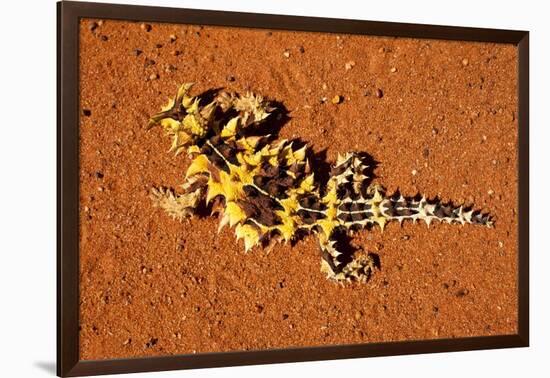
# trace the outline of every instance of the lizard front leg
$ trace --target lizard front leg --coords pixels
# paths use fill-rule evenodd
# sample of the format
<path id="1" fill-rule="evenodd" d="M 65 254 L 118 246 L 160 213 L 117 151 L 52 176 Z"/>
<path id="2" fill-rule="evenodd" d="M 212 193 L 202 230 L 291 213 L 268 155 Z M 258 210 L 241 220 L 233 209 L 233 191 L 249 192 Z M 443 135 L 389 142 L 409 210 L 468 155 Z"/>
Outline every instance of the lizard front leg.
<path id="1" fill-rule="evenodd" d="M 150 196 L 153 202 L 154 206 L 161 208 L 169 215 L 173 218 L 181 221 L 185 218 L 193 215 L 201 200 L 205 197 L 208 179 L 207 174 L 196 174 L 186 179 L 185 183 L 181 186 L 184 192 L 180 193 L 176 193 L 171 189 L 161 187 L 152 189 Z"/>
<path id="2" fill-rule="evenodd" d="M 376 262 L 371 254 L 364 256 L 358 255 L 352 251 L 350 246 L 343 245 L 344 242 L 338 237 L 342 235 L 343 230 L 337 229 L 333 231 L 329 237 L 322 233 L 319 234 L 319 239 L 321 251 L 321 271 L 325 273 L 329 279 L 342 282 L 347 281 L 353 281 L 366 282 L 371 275 L 376 265 Z"/>

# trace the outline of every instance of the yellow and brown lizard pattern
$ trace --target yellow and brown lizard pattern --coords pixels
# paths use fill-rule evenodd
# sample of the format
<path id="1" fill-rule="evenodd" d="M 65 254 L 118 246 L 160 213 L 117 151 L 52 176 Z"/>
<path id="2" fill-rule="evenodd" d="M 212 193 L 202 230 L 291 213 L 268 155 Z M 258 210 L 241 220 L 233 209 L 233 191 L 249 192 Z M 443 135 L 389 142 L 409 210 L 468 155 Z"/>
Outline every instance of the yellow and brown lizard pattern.
<path id="1" fill-rule="evenodd" d="M 243 239 L 246 250 L 258 245 L 269 247 L 279 241 L 290 242 L 306 232 L 318 235 L 321 252 L 321 270 L 330 279 L 337 281 L 367 281 L 377 265 L 372 254 L 362 255 L 346 252 L 341 239 L 353 231 L 378 225 L 382 230 L 389 221 L 422 220 L 429 226 L 432 221 L 492 226 L 493 222 L 487 214 L 418 196 L 407 198 L 400 195 L 387 196 L 381 186 L 371 183 L 368 160 L 363 153 L 349 152 L 339 156 L 332 168 L 327 182 L 318 182 L 309 161 L 307 145 L 297 148 L 296 142 L 276 139 L 263 128 L 265 121 L 277 108 L 261 96 L 250 93 L 239 95 L 222 91 L 211 101 L 189 95 L 193 84 L 181 85 L 176 95 L 160 112 L 151 117 L 149 126 L 160 125 L 172 138 L 171 151 L 177 155 L 184 152 L 192 159 L 180 192 L 162 188 L 153 188 L 151 196 L 155 204 L 174 218 L 180 220 L 193 215 L 201 201 L 205 201 L 220 218 L 219 230 L 226 225 L 234 227 L 237 238 Z"/>

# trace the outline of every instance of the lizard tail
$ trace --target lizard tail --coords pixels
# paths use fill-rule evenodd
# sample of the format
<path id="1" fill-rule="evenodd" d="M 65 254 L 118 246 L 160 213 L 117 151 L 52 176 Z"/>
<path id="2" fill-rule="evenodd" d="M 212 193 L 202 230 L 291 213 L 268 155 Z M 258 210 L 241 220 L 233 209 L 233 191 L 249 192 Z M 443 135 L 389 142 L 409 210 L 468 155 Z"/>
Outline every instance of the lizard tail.
<path id="1" fill-rule="evenodd" d="M 415 222 L 422 219 L 428 226 L 435 220 L 452 224 L 465 224 L 484 225 L 492 228 L 494 222 L 491 216 L 478 210 L 474 210 L 470 207 L 456 206 L 451 203 L 444 203 L 438 200 L 429 200 L 424 197 L 420 198 L 407 198 L 400 195 L 396 195 L 385 199 L 380 204 L 380 209 L 383 216 L 389 221 L 395 220 L 401 223 L 405 220 L 411 220 Z"/>

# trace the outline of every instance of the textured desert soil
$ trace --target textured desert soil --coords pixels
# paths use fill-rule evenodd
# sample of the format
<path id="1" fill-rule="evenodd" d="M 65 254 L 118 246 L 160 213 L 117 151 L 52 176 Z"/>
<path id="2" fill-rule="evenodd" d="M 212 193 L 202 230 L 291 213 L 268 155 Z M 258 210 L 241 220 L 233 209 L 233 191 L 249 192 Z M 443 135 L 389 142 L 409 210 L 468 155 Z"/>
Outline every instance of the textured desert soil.
<path id="1" fill-rule="evenodd" d="M 151 24 L 150 31 L 133 22 L 82 20 L 80 38 L 81 119 L 80 224 L 80 351 L 82 359 L 96 359 L 258 349 L 511 334 L 517 331 L 517 52 L 513 45 L 457 42 L 161 24 Z M 184 155 L 175 158 L 167 152 L 170 141 L 159 128 L 146 131 L 147 119 L 174 93 L 181 82 L 196 82 L 196 94 L 215 87 L 239 91 L 253 90 L 286 105 L 290 119 L 280 130 L 281 137 L 305 140 L 318 155 L 332 162 L 339 151 L 368 151 L 378 163 L 375 180 L 392 192 L 398 189 L 405 195 L 421 194 L 473 205 L 494 215 L 495 228 L 438 224 L 389 224 L 383 233 L 376 229 L 356 234 L 353 245 L 379 255 L 382 266 L 367 284 L 340 285 L 327 281 L 319 271 L 320 259 L 314 235 L 291 245 L 279 245 L 269 253 L 257 248 L 247 254 L 228 227 L 217 235 L 217 218 L 202 217 L 180 224 L 153 207 L 147 195 L 153 186 L 179 186 L 188 163 Z M 343 96 L 341 104 L 330 103 L 335 95 Z"/>

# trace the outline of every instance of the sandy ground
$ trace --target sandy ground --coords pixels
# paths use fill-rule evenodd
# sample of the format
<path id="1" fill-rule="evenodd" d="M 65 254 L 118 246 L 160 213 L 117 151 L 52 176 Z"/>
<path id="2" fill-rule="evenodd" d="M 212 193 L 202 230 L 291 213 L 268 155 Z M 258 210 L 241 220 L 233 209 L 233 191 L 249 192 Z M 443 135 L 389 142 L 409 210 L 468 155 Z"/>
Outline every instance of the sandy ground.
<path id="1" fill-rule="evenodd" d="M 387 341 L 511 334 L 517 331 L 517 51 L 512 45 L 424 40 L 160 24 L 143 29 L 140 23 L 82 20 L 80 38 L 81 132 L 81 205 L 80 252 L 81 264 L 80 347 L 81 359 L 96 359 Z M 378 163 L 375 180 L 392 192 L 399 188 L 404 195 L 423 194 L 470 204 L 490 212 L 496 220 L 495 228 L 450 225 L 390 224 L 382 234 L 379 229 L 358 233 L 353 245 L 380 255 L 381 267 L 368 283 L 342 286 L 326 280 L 319 270 L 319 254 L 315 237 L 308 237 L 294 245 L 278 245 L 269 254 L 258 248 L 247 254 L 228 227 L 217 235 L 217 218 L 199 218 L 180 224 L 151 206 L 148 194 L 152 186 L 181 184 L 188 160 L 168 153 L 169 142 L 160 129 L 145 130 L 148 118 L 173 94 L 180 83 L 195 81 L 197 93 L 214 87 L 242 91 L 250 89 L 285 104 L 291 118 L 280 130 L 281 137 L 306 140 L 314 151 L 333 161 L 338 153 L 352 150 L 367 151 Z M 336 106 L 330 100 L 340 94 L 344 101 Z"/>

